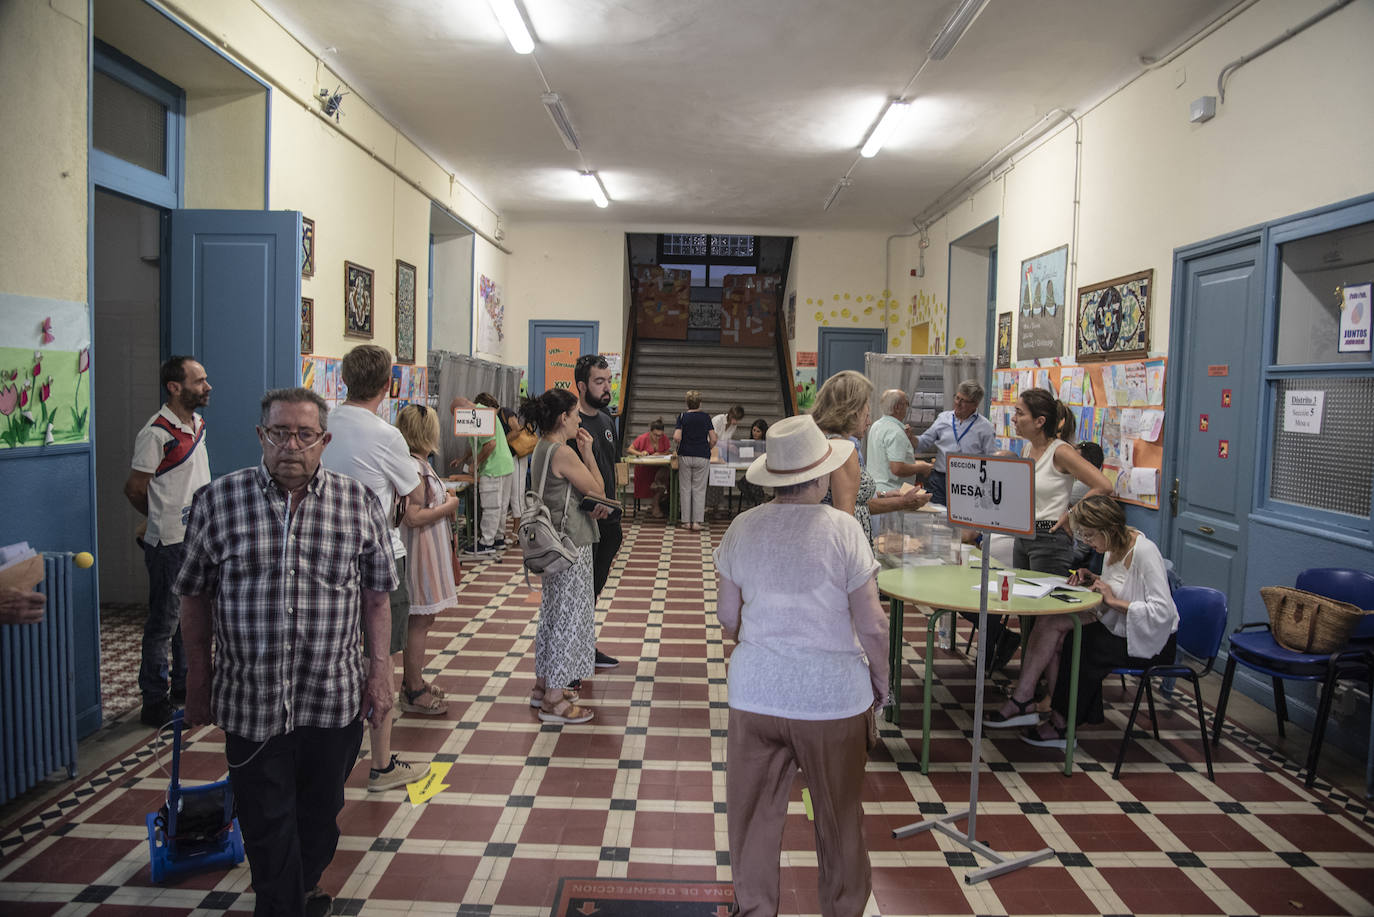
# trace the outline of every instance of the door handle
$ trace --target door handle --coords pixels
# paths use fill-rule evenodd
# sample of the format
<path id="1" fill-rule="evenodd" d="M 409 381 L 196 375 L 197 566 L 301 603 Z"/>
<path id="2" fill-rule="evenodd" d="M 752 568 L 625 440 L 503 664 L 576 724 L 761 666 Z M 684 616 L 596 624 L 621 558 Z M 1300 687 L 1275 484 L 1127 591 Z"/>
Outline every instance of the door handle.
<path id="1" fill-rule="evenodd" d="M 1172 488 L 1170 492 L 1170 505 L 1172 514 L 1177 516 L 1178 510 L 1178 501 L 1180 485 L 1180 479 L 1175 477 Z"/>
<path id="2" fill-rule="evenodd" d="M 1210 535 L 1214 534 L 1215 531 L 1213 527 L 1205 525 L 1198 526 L 1198 531 L 1203 534 Z"/>

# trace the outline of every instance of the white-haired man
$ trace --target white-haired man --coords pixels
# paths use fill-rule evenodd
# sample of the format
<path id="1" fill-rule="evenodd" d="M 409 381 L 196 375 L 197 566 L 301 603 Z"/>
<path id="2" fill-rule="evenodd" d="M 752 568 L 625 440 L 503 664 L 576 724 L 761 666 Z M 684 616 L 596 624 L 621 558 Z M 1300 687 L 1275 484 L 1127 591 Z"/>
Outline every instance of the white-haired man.
<path id="1" fill-rule="evenodd" d="M 882 393 L 879 404 L 882 414 L 871 426 L 868 434 L 866 451 L 867 469 L 877 486 L 879 492 L 893 491 L 899 488 L 905 479 L 924 480 L 932 471 L 932 463 L 916 460 L 913 446 L 906 420 L 911 400 L 901 389 L 891 389 Z"/>

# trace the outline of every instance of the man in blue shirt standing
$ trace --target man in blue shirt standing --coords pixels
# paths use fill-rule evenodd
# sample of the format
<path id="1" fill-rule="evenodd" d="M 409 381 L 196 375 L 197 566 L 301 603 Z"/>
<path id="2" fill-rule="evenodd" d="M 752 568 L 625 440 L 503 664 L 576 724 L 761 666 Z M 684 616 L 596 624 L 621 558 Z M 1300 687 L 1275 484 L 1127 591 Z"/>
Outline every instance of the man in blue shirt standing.
<path id="1" fill-rule="evenodd" d="M 916 446 L 916 452 L 936 451 L 934 466 L 925 488 L 932 494 L 932 502 L 945 505 L 947 458 L 948 454 L 992 454 L 995 450 L 995 431 L 990 421 L 976 412 L 985 394 L 982 386 L 975 380 L 964 380 L 956 388 L 953 410 L 940 413 L 933 424 L 920 436 Z"/>

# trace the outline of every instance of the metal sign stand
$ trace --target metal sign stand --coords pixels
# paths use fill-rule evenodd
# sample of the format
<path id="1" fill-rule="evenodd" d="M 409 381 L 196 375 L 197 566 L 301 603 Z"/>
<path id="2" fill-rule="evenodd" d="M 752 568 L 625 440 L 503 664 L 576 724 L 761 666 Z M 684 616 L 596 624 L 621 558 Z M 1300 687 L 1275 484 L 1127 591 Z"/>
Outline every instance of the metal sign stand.
<path id="1" fill-rule="evenodd" d="M 955 522 L 956 509 L 960 515 L 959 525 L 980 529 L 986 536 L 995 531 L 1025 533 L 1034 531 L 1033 464 L 1020 459 L 951 455 L 948 462 L 947 499 L 951 522 Z M 985 678 L 983 660 L 987 651 L 987 615 L 990 554 L 985 541 L 981 559 L 981 584 L 978 620 L 978 646 L 969 801 L 968 808 L 935 819 L 918 822 L 893 830 L 893 838 L 904 838 L 930 830 L 939 831 L 973 852 L 991 861 L 991 865 L 966 873 L 965 884 L 973 884 L 1054 857 L 1055 851 L 1048 847 L 1016 857 L 1005 857 L 976 839 L 977 808 L 980 770 Z M 977 481 L 967 486 L 978 491 L 961 497 L 960 491 L 965 479 Z M 995 509 L 986 495 L 990 490 L 998 494 Z M 954 824 L 967 818 L 967 832 L 959 831 Z M 1029 525 L 1021 518 L 1025 505 L 1029 506 Z M 999 471 L 1008 475 L 999 481 Z M 989 487 L 995 481 L 997 489 Z M 1001 506 L 1005 498 L 1008 507 Z"/>

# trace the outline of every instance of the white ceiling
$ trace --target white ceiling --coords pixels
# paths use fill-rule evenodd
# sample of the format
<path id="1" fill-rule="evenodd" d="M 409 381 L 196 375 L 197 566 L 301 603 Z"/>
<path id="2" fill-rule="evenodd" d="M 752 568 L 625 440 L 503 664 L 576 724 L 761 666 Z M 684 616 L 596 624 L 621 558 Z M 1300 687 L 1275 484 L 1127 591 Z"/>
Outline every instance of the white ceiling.
<path id="1" fill-rule="evenodd" d="M 584 220 L 672 228 L 900 229 L 950 188 L 1055 108 L 1079 111 L 1142 70 L 1142 59 L 1162 56 L 1237 0 L 993 0 L 945 61 L 932 61 L 905 94 L 916 101 L 909 117 L 876 158 L 855 162 L 859 145 L 890 99 L 907 87 L 957 0 L 522 0 L 537 43 L 532 56 L 513 53 L 485 0 L 256 0 L 363 97 L 508 220 Z M 540 101 L 544 80 L 563 97 L 581 142 L 582 154 L 566 150 Z M 598 169 L 613 204 L 600 211 L 584 196 L 575 170 Z M 852 182 L 827 213 L 821 205 L 852 165 Z"/>

